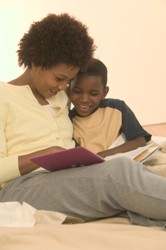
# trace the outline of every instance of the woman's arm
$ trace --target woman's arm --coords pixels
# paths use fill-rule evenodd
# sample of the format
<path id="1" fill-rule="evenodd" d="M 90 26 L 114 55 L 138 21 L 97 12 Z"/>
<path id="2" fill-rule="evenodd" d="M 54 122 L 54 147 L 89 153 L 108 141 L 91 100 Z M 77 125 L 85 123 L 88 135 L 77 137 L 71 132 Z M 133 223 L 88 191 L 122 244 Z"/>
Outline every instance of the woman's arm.
<path id="1" fill-rule="evenodd" d="M 122 153 L 127 152 L 146 145 L 146 141 L 144 137 L 139 137 L 133 140 L 128 141 L 118 146 L 104 151 L 98 152 L 98 156 L 99 155 L 104 158 L 108 156 L 113 155 L 118 153 Z"/>
<path id="2" fill-rule="evenodd" d="M 18 157 L 19 166 L 19 170 L 21 175 L 24 175 L 32 171 L 37 169 L 38 168 L 40 167 L 29 159 L 31 159 L 31 158 L 42 155 L 55 152 L 56 151 L 61 151 L 66 149 L 59 147 L 54 146 L 56 147 L 52 147 L 38 151 L 25 155 L 21 156 Z"/>

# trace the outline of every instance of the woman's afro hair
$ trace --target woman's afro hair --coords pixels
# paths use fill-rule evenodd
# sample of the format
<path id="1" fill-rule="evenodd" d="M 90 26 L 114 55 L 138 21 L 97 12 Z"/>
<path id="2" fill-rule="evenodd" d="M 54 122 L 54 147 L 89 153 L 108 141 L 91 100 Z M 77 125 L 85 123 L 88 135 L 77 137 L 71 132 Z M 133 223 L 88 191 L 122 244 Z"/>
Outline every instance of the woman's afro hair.
<path id="1" fill-rule="evenodd" d="M 19 43 L 18 56 L 18 62 L 20 66 L 31 68 L 33 63 L 33 65 L 48 69 L 60 63 L 64 63 L 72 66 L 79 67 L 82 69 L 86 68 L 91 59 L 96 48 L 93 40 L 88 34 L 88 30 L 86 26 L 79 21 L 74 18 L 66 13 L 58 15 L 54 14 L 50 14 L 41 20 L 42 21 L 33 22 L 28 32 L 24 34 L 22 38 Z"/>

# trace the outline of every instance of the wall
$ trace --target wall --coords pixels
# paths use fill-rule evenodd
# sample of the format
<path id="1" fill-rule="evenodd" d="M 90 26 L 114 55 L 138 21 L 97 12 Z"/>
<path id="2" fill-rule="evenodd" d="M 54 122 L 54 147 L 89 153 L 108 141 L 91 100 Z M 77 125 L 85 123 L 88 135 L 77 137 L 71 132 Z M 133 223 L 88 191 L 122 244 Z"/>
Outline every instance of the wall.
<path id="1" fill-rule="evenodd" d="M 24 32 L 28 30 L 29 26 L 32 22 L 40 19 L 49 13 L 53 12 L 56 13 L 67 12 L 78 18 L 89 27 L 89 31 L 95 40 L 97 47 L 95 54 L 96 57 L 104 61 L 108 68 L 109 73 L 108 76 L 110 89 L 108 97 L 123 99 L 132 109 L 141 123 L 145 125 L 149 124 L 166 122 L 166 97 L 165 99 L 166 67 L 166 0 L 105 0 L 101 1 L 91 0 L 31 0 L 27 1 L 17 0 L 0 0 L 0 30 L 1 34 L 0 45 L 0 81 L 8 81 L 22 73 L 23 69 L 18 67 L 17 62 L 17 45 Z"/>

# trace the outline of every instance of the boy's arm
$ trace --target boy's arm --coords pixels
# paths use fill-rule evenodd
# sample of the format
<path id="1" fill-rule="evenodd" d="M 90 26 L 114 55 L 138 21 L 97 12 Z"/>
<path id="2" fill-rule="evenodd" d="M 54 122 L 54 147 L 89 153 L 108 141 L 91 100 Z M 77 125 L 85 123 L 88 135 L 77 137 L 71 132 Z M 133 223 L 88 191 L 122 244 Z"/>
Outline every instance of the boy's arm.
<path id="1" fill-rule="evenodd" d="M 146 145 L 146 139 L 143 137 L 138 137 L 138 138 L 131 140 L 128 141 L 116 147 L 106 150 L 102 151 L 97 153 L 98 155 L 104 158 L 108 156 L 113 155 L 118 153 L 122 153 L 127 152 Z"/>

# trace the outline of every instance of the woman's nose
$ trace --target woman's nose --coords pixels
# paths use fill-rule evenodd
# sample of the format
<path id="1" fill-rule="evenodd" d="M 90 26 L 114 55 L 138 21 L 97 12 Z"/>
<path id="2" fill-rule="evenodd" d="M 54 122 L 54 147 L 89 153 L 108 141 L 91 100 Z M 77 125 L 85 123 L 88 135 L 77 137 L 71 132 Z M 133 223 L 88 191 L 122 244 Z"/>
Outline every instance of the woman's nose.
<path id="1" fill-rule="evenodd" d="M 67 86 L 68 82 L 65 82 L 60 84 L 59 83 L 58 88 L 60 90 L 65 90 Z"/>

